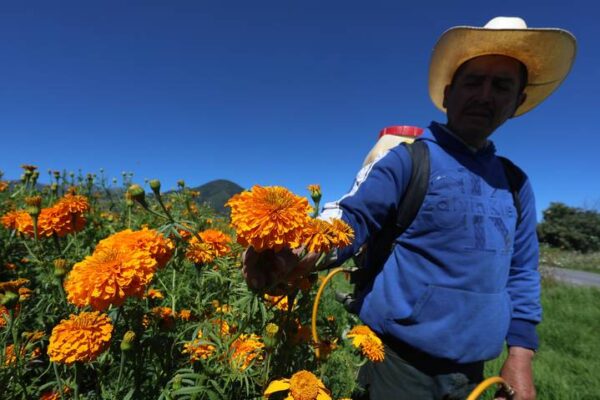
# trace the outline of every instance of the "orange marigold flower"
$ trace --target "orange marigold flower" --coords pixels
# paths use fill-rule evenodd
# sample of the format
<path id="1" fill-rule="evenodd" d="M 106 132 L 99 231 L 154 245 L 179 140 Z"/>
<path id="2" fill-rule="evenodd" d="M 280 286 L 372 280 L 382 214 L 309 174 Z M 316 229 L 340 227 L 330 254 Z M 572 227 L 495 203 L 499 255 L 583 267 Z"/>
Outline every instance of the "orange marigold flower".
<path id="1" fill-rule="evenodd" d="M 180 236 L 183 240 L 187 240 L 191 238 L 192 237 L 192 233 L 190 231 L 182 229 L 181 228 L 178 232 Z"/>
<path id="2" fill-rule="evenodd" d="M 26 344 L 27 343 L 33 343 L 38 341 L 44 337 L 45 336 L 45 332 L 44 331 L 36 330 L 37 331 L 27 332 L 23 332 L 22 336 Z"/>
<path id="3" fill-rule="evenodd" d="M 173 308 L 168 307 L 160 306 L 159 307 L 155 307 L 151 309 L 152 314 L 157 317 L 161 319 L 174 318 L 175 314 L 172 309 Z"/>
<path id="4" fill-rule="evenodd" d="M 9 311 L 5 306 L 1 305 L 0 306 L 0 328 L 4 328 L 8 323 L 8 321 L 10 317 Z"/>
<path id="5" fill-rule="evenodd" d="M 15 211 L 11 211 L 2 216 L 0 221 L 5 228 L 12 230 L 16 230 L 19 232 L 28 236 L 33 236 L 33 220 L 31 216 L 26 212 L 22 210 Z"/>
<path id="6" fill-rule="evenodd" d="M 286 400 L 331 400 L 330 391 L 324 386 L 323 382 L 312 373 L 306 370 L 302 370 L 292 375 L 290 379 L 286 378 L 271 382 L 265 391 L 264 396 L 268 399 L 272 394 L 283 391 L 289 391 L 289 396 L 286 397 Z"/>
<path id="7" fill-rule="evenodd" d="M 31 289 L 25 287 L 21 287 L 18 291 L 19 297 L 19 301 L 23 302 L 24 301 L 28 300 L 31 296 L 32 292 L 33 293 Z"/>
<path id="8" fill-rule="evenodd" d="M 82 261 L 75 264 L 64 282 L 64 287 L 67 293 L 67 299 L 76 306 L 83 307 L 89 305 L 96 310 L 105 310 L 111 305 L 118 306 L 122 305 L 127 297 L 134 296 L 141 297 L 154 275 L 157 263 L 148 251 L 138 249 L 119 247 L 109 247 L 105 245 L 97 249 L 92 255 L 87 257 Z"/>
<path id="9" fill-rule="evenodd" d="M 40 400 L 61 400 L 62 396 L 61 397 L 60 391 L 51 390 L 45 392 L 41 394 Z M 70 387 L 66 386 L 63 386 L 62 392 L 64 396 L 65 395 L 69 394 L 71 391 Z"/>
<path id="10" fill-rule="evenodd" d="M 146 294 L 146 297 L 148 297 L 152 299 L 164 299 L 164 295 L 159 290 L 151 288 L 150 290 L 149 288 Z"/>
<path id="11" fill-rule="evenodd" d="M 214 318 L 216 319 L 211 320 L 211 323 L 219 328 L 219 331 L 221 336 L 225 336 L 229 335 L 236 330 L 236 328 L 231 326 L 228 322 L 223 319 L 219 318 Z"/>
<path id="12" fill-rule="evenodd" d="M 169 307 L 160 306 L 162 307 L 155 307 L 150 310 L 153 316 L 159 320 L 159 325 L 161 328 L 168 329 L 172 328 L 174 326 L 175 322 L 176 313 Z"/>
<path id="13" fill-rule="evenodd" d="M 4 181 L 0 181 L 0 192 L 1 192 L 5 191 L 8 187 L 9 186 L 8 182 Z"/>
<path id="14" fill-rule="evenodd" d="M 96 312 L 83 312 L 78 315 L 72 315 L 67 319 L 61 321 L 57 326 L 53 328 L 47 351 L 51 361 L 69 365 L 75 362 L 91 362 L 108 348 L 112 336 L 113 326 L 110 319 L 107 315 Z"/>
<path id="15" fill-rule="evenodd" d="M 202 331 L 198 331 L 197 338 L 191 341 L 184 344 L 184 349 L 181 353 L 190 355 L 190 362 L 194 362 L 202 359 L 206 359 L 214 353 L 216 348 L 214 344 L 207 340 L 203 338 Z"/>
<path id="16" fill-rule="evenodd" d="M 84 215 L 90 208 L 87 198 L 81 195 L 67 194 L 51 207 L 42 209 L 38 221 L 39 235 L 42 237 L 49 237 L 55 234 L 60 237 L 64 237 L 68 234 L 81 231 L 85 228 L 86 219 Z"/>
<path id="17" fill-rule="evenodd" d="M 58 204 L 52 207 L 42 209 L 38 219 L 39 237 L 50 237 L 55 234 L 60 237 L 63 237 L 69 234 L 83 230 L 85 227 L 86 220 L 83 214 L 71 213 L 62 205 Z"/>
<path id="18" fill-rule="evenodd" d="M 208 229 L 197 234 L 201 240 L 194 236 L 189 240 L 189 246 L 186 253 L 186 257 L 195 263 L 200 264 L 205 264 L 213 261 L 215 257 L 220 257 L 228 254 L 231 250 L 229 246 L 231 239 L 228 235 L 218 230 L 212 229 Z"/>
<path id="19" fill-rule="evenodd" d="M 88 200 L 85 196 L 72 194 L 69 193 L 60 199 L 55 206 L 59 206 L 69 213 L 74 214 L 83 214 L 89 211 L 90 207 Z"/>
<path id="20" fill-rule="evenodd" d="M 383 361 L 385 356 L 383 343 L 375 333 L 367 325 L 358 325 L 351 329 L 347 336 L 347 337 L 352 339 L 352 343 L 355 347 L 360 349 L 363 355 L 373 362 L 379 362 Z"/>
<path id="21" fill-rule="evenodd" d="M 34 343 L 38 341 L 44 337 L 44 332 L 40 331 L 36 331 L 32 332 L 24 332 L 22 335 L 23 341 L 20 347 L 19 356 L 20 359 L 24 359 L 27 355 L 27 353 L 30 349 L 29 358 L 31 361 L 37 358 L 41 355 L 41 351 L 39 347 L 32 348 Z M 5 352 L 5 365 L 13 365 L 16 361 L 16 356 L 14 347 L 14 343 L 7 346 Z"/>
<path id="22" fill-rule="evenodd" d="M 304 244 L 308 251 L 318 253 L 326 253 L 335 248 L 345 247 L 350 244 L 354 236 L 351 228 L 343 221 L 336 219 L 330 222 L 318 219 L 312 219 L 307 225 L 304 234 Z"/>
<path id="23" fill-rule="evenodd" d="M 289 307 L 288 297 L 287 295 L 279 296 L 273 296 L 266 294 L 265 293 L 264 298 L 269 305 L 273 306 L 277 309 L 283 311 L 288 311 Z M 292 308 L 296 306 L 297 304 L 297 298 L 296 298 L 293 303 Z"/>
<path id="24" fill-rule="evenodd" d="M 263 187 L 256 185 L 249 191 L 245 191 L 232 197 L 225 205 L 231 207 L 231 224 L 236 229 L 238 243 L 244 246 L 252 246 L 259 252 L 268 249 L 278 251 L 285 247 L 296 248 L 301 245 L 303 236 L 304 228 L 308 221 L 311 208 L 306 198 L 297 196 L 285 188 L 276 186 L 270 187 Z"/>
<path id="25" fill-rule="evenodd" d="M 22 278 L 17 278 L 19 279 L 4 282 L 0 282 L 0 292 L 8 292 L 6 291 L 17 293 L 19 290 L 30 282 L 28 279 Z"/>
<path id="26" fill-rule="evenodd" d="M 260 341 L 260 337 L 254 334 L 242 334 L 230 345 L 231 357 L 231 361 L 235 367 L 242 371 L 248 368 L 249 365 L 255 360 L 262 360 L 263 358 L 262 349 L 264 348 L 264 344 Z"/>
<path id="27" fill-rule="evenodd" d="M 192 316 L 191 310 L 187 309 L 181 309 L 178 314 L 178 316 L 181 320 L 186 321 L 187 321 L 191 320 Z"/>
<path id="28" fill-rule="evenodd" d="M 174 243 L 155 230 L 145 227 L 141 230 L 137 231 L 133 231 L 129 229 L 124 230 L 110 236 L 102 240 L 98 243 L 97 248 L 110 247 L 123 247 L 129 249 L 137 249 L 149 252 L 153 258 L 157 261 L 157 268 L 163 268 L 171 258 L 175 247 Z"/>
<path id="29" fill-rule="evenodd" d="M 10 344 L 6 346 L 4 356 L 4 364 L 7 366 L 13 365 L 16 361 L 17 358 L 15 353 L 14 344 Z M 19 354 L 19 358 L 23 358 L 26 354 L 26 351 L 24 347 L 21 347 Z"/>
<path id="30" fill-rule="evenodd" d="M 354 237 L 354 233 L 351 227 L 341 219 L 333 219 L 331 222 L 332 227 L 330 233 L 332 237 L 333 246 L 337 248 L 342 248 L 347 246 L 351 244 Z"/>
<path id="31" fill-rule="evenodd" d="M 232 309 L 231 305 L 226 304 L 222 304 L 217 300 L 213 300 L 212 303 L 213 308 L 214 306 L 215 312 L 215 313 L 219 313 L 226 314 L 231 313 Z"/>

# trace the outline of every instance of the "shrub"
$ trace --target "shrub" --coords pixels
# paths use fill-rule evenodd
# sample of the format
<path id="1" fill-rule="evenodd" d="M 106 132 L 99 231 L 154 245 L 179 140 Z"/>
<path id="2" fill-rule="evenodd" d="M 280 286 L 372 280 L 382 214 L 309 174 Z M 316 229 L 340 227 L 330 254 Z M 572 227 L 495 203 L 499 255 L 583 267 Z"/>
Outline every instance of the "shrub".
<path id="1" fill-rule="evenodd" d="M 573 250 L 586 253 L 600 250 L 600 212 L 593 210 L 587 210 L 579 208 L 570 207 L 562 203 L 554 202 L 543 212 L 543 221 L 539 224 L 537 229 L 540 242 L 545 243 L 552 247 L 556 247 L 566 250 Z"/>

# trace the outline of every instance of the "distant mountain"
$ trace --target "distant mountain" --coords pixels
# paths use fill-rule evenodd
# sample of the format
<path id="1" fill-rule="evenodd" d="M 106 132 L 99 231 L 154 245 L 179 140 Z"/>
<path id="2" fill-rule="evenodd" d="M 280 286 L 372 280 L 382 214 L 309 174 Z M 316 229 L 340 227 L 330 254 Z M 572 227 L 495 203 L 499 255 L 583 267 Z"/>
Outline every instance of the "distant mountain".
<path id="1" fill-rule="evenodd" d="M 195 200 L 199 203 L 206 203 L 212 207 L 217 213 L 225 213 L 229 211 L 224 205 L 232 196 L 246 190 L 232 181 L 222 179 L 218 179 L 196 187 L 190 188 L 192 190 L 197 191 L 201 194 Z M 120 199 L 124 196 L 125 189 L 121 187 L 111 187 L 106 190 L 98 186 L 94 186 L 92 192 L 99 192 L 102 200 L 107 202 L 110 196 L 115 200 Z M 41 191 L 48 187 L 48 184 L 36 183 L 36 189 Z M 152 193 L 147 186 L 145 186 L 147 197 L 153 197 Z M 20 183 L 20 181 L 9 181 L 11 188 Z M 164 193 L 172 192 L 171 190 Z"/>
<path id="2" fill-rule="evenodd" d="M 228 180 L 220 179 L 219 180 L 215 180 L 191 189 L 200 193 L 198 200 L 200 203 L 205 202 L 215 209 L 216 212 L 223 213 L 228 210 L 224 206 L 227 201 L 234 195 L 246 190 L 235 183 Z"/>

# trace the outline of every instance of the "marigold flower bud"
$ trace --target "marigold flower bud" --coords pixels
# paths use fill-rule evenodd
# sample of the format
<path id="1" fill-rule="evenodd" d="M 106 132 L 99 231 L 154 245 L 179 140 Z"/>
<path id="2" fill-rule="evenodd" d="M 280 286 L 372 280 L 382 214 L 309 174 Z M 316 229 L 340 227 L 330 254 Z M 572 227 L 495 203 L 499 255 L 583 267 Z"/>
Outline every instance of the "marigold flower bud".
<path id="1" fill-rule="evenodd" d="M 29 206 L 25 208 L 26 212 L 33 217 L 38 217 L 41 211 L 39 208 Z"/>
<path id="2" fill-rule="evenodd" d="M 128 192 L 132 200 L 139 202 L 143 207 L 147 206 L 145 199 L 145 194 L 144 189 L 140 186 L 136 184 L 132 184 L 129 188 L 127 192 Z"/>
<path id="3" fill-rule="evenodd" d="M 154 193 L 158 195 L 160 193 L 161 183 L 158 179 L 152 179 L 154 180 L 150 180 L 149 183 L 150 187 Z"/>
<path id="4" fill-rule="evenodd" d="M 276 324 L 272 323 L 268 323 L 266 326 L 265 330 L 267 335 L 267 337 L 274 337 L 277 333 L 279 331 L 279 327 Z"/>
<path id="5" fill-rule="evenodd" d="M 23 169 L 26 171 L 32 172 L 36 170 L 37 170 L 37 166 L 25 164 L 22 164 L 21 167 Z"/>
<path id="6" fill-rule="evenodd" d="M 321 199 L 322 195 L 320 185 L 316 184 L 312 184 L 307 187 L 311 195 L 312 200 L 316 203 L 319 203 Z"/>
<path id="7" fill-rule="evenodd" d="M 185 188 L 185 181 L 183 180 L 178 180 L 177 182 L 177 186 L 182 189 Z"/>
<path id="8" fill-rule="evenodd" d="M 42 197 L 37 195 L 35 196 L 26 197 L 24 200 L 27 205 L 31 207 L 34 207 L 40 210 L 42 202 Z"/>
<path id="9" fill-rule="evenodd" d="M 67 261 L 64 259 L 55 259 L 53 263 L 54 265 L 54 275 L 59 278 L 60 278 L 64 277 L 67 273 Z"/>
<path id="10" fill-rule="evenodd" d="M 9 309 L 10 309 L 16 306 L 19 300 L 19 295 L 15 293 L 10 291 L 6 291 L 0 298 L 0 304 L 4 306 Z"/>
<path id="11" fill-rule="evenodd" d="M 132 207 L 134 203 L 132 199 L 131 194 L 128 192 L 126 192 L 125 195 L 125 203 L 127 207 Z"/>
<path id="12" fill-rule="evenodd" d="M 136 336 L 135 332 L 128 330 L 124 335 L 120 345 L 120 349 L 125 352 L 126 352 L 132 349 Z"/>

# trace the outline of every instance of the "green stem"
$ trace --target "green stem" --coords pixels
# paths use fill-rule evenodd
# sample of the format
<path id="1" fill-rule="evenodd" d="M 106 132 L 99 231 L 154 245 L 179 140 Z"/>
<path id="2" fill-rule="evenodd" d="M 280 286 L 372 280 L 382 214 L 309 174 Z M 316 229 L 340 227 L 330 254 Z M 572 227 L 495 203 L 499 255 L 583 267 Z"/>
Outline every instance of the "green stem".
<path id="1" fill-rule="evenodd" d="M 60 399 L 62 400 L 64 399 L 63 386 L 62 381 L 59 374 L 57 366 L 58 365 L 54 362 L 52 362 L 53 366 L 53 368 L 57 382 L 59 395 L 60 395 Z"/>
<path id="2" fill-rule="evenodd" d="M 175 223 L 175 221 L 170 213 L 165 206 L 162 200 L 162 198 L 159 192 L 157 192 L 156 195 L 158 202 L 162 209 L 165 213 L 169 219 L 171 223 Z"/>
<path id="3" fill-rule="evenodd" d="M 53 237 L 54 245 L 55 245 L 59 258 L 62 254 L 62 252 L 58 235 L 55 233 L 53 233 Z"/>
<path id="4" fill-rule="evenodd" d="M 42 262 L 33 254 L 33 253 L 25 241 L 22 241 L 22 242 L 26 249 L 28 253 L 28 254 L 35 262 L 40 263 Z"/>
<path id="5" fill-rule="evenodd" d="M 117 389 L 115 393 L 116 396 L 118 396 L 120 392 L 121 388 L 121 383 L 125 360 L 125 351 L 121 350 L 121 357 L 119 369 L 117 384 Z"/>
<path id="6" fill-rule="evenodd" d="M 170 221 L 172 220 L 170 217 L 166 216 L 155 211 L 146 206 L 144 209 L 154 215 Z"/>
<path id="7" fill-rule="evenodd" d="M 320 201 L 316 201 L 314 207 L 314 211 L 312 215 L 312 218 L 316 218 L 319 214 L 319 211 Z"/>
<path id="8" fill-rule="evenodd" d="M 172 311 L 174 316 L 176 312 L 175 306 L 176 308 L 176 298 L 175 294 L 176 288 L 176 272 L 175 268 L 173 268 L 172 279 L 172 290 L 170 294 L 172 299 Z"/>
<path id="9" fill-rule="evenodd" d="M 79 400 L 79 381 L 78 383 L 79 377 L 79 363 L 77 362 L 75 362 L 74 367 L 74 398 L 75 400 Z"/>
<path id="10" fill-rule="evenodd" d="M 32 217 L 33 222 L 34 238 L 36 244 L 37 246 L 39 242 L 38 231 L 38 219 L 37 215 Z"/>

